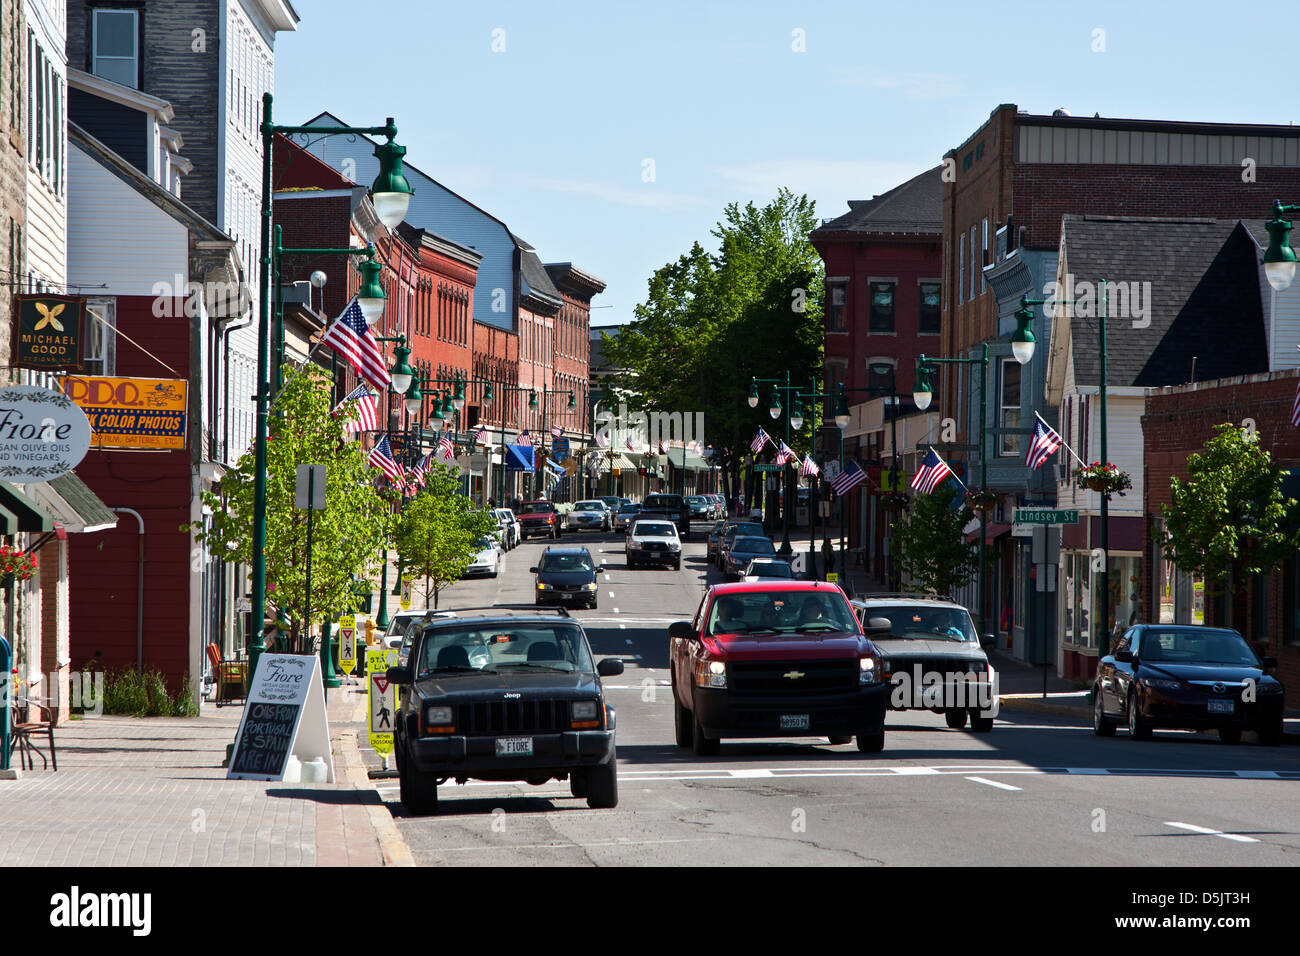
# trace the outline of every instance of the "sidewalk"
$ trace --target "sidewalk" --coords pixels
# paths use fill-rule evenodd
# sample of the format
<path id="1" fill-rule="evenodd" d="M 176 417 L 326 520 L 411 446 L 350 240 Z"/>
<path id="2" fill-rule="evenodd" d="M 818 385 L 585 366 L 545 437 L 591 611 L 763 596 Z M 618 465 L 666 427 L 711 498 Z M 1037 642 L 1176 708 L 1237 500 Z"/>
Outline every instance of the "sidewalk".
<path id="1" fill-rule="evenodd" d="M 55 729 L 59 769 L 26 771 L 18 781 L 0 781 L 0 813 L 5 839 L 0 842 L 0 866 L 343 866 L 414 865 L 410 854 L 368 778 L 356 743 L 365 730 L 365 683 L 330 690 L 328 712 L 335 765 L 336 784 L 287 784 L 225 779 L 225 747 L 234 740 L 242 708 L 207 705 L 198 719 L 102 717 L 74 721 Z"/>

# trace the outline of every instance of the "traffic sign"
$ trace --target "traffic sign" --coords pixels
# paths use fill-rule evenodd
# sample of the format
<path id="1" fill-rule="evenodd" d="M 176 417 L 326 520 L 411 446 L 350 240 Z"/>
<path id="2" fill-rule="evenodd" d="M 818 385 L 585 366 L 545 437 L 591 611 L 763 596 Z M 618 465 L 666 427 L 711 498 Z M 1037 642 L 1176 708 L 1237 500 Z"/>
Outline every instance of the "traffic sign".
<path id="1" fill-rule="evenodd" d="M 397 709 L 396 686 L 387 682 L 387 668 L 397 664 L 397 649 L 387 650 L 368 650 L 366 658 L 368 681 L 368 728 L 370 745 L 377 753 L 386 756 L 394 750 L 393 725 Z"/>
<path id="2" fill-rule="evenodd" d="M 412 601 L 412 583 L 410 579 L 403 578 L 401 585 L 399 603 L 401 610 L 405 611 L 410 609 Z"/>
<path id="3" fill-rule="evenodd" d="M 339 659 L 340 667 L 345 674 L 351 675 L 356 666 L 355 615 L 345 615 L 340 618 L 339 625 Z"/>
<path id="4" fill-rule="evenodd" d="M 839 583 L 839 576 L 837 572 L 826 572 L 826 579 L 827 583 Z"/>
<path id="5" fill-rule="evenodd" d="M 1014 524 L 1077 524 L 1079 520 L 1079 513 L 1077 509 L 1038 509 L 1016 508 L 1014 515 Z"/>

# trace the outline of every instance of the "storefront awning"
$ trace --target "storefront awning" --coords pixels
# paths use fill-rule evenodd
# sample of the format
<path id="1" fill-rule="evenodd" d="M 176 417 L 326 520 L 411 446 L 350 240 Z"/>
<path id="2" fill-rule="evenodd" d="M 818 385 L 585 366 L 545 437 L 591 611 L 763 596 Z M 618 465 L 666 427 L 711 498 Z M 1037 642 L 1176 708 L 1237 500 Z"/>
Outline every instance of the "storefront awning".
<path id="1" fill-rule="evenodd" d="M 535 447 L 531 445 L 524 446 L 512 444 L 506 444 L 505 471 L 524 471 L 531 472 L 535 470 Z"/>
<path id="2" fill-rule="evenodd" d="M 689 471 L 708 471 L 710 467 L 708 461 L 701 456 L 684 448 L 670 447 L 667 456 L 668 461 L 676 468 Z"/>
<path id="3" fill-rule="evenodd" d="M 991 544 L 997 539 L 1009 533 L 1011 529 L 1011 525 L 998 522 L 988 522 L 986 529 L 986 535 L 985 540 L 986 544 Z M 976 526 L 971 532 L 966 534 L 966 540 L 969 542 L 977 542 L 979 539 L 978 519 L 975 519 Z"/>
<path id="4" fill-rule="evenodd" d="M 614 456 L 612 460 L 607 462 L 608 466 L 613 469 L 628 470 L 635 471 L 639 466 L 625 455 L 619 453 Z"/>
<path id="5" fill-rule="evenodd" d="M 4 524 L 3 534 L 14 534 L 20 532 L 50 532 L 53 528 L 53 523 L 50 517 L 25 493 L 16 486 L 7 482 L 0 481 L 0 516 Z"/>
<path id="6" fill-rule="evenodd" d="M 75 473 L 70 472 L 47 482 L 28 486 L 28 492 L 43 509 L 47 511 L 55 522 L 70 533 L 86 533 L 116 528 L 118 518 Z"/>

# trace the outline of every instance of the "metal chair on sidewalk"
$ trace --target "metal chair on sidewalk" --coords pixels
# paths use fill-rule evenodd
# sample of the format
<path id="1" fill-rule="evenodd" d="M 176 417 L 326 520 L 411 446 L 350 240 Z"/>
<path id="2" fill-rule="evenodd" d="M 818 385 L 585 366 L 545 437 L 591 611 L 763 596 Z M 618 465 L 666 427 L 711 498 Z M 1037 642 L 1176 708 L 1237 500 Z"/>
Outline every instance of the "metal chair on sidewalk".
<path id="1" fill-rule="evenodd" d="M 17 706 L 11 711 L 14 716 L 11 731 L 12 748 L 20 754 L 21 766 L 28 770 L 34 770 L 33 752 L 41 757 L 44 769 L 51 768 L 57 772 L 57 764 L 54 731 L 55 716 L 52 708 L 35 699 L 20 696 L 15 699 Z M 48 758 L 32 738 L 43 734 L 47 737 Z M 31 720 L 33 708 L 39 712 L 43 720 Z M 20 721 L 17 716 L 20 708 L 24 711 L 24 718 Z"/>

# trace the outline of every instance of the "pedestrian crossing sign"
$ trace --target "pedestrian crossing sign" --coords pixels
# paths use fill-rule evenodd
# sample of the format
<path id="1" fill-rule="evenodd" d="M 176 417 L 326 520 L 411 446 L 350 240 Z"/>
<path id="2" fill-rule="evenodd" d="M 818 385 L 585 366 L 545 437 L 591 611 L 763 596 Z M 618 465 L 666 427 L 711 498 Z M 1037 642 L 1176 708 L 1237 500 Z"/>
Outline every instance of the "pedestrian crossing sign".
<path id="1" fill-rule="evenodd" d="M 368 650 L 366 655 L 368 698 L 368 721 L 369 741 L 372 749 L 384 756 L 392 753 L 394 749 L 393 725 L 396 718 L 397 702 L 397 687 L 387 681 L 387 669 L 397 664 L 397 649 L 387 650 Z"/>
<path id="2" fill-rule="evenodd" d="M 354 615 L 345 615 L 340 618 L 339 625 L 339 650 L 338 657 L 341 670 L 348 675 L 352 674 L 356 666 L 356 650 L 355 627 L 356 621 Z"/>
<path id="3" fill-rule="evenodd" d="M 405 611 L 410 609 L 412 601 L 412 581 L 406 577 L 401 580 L 399 604 L 401 610 Z"/>

